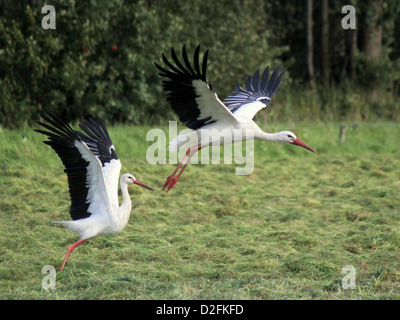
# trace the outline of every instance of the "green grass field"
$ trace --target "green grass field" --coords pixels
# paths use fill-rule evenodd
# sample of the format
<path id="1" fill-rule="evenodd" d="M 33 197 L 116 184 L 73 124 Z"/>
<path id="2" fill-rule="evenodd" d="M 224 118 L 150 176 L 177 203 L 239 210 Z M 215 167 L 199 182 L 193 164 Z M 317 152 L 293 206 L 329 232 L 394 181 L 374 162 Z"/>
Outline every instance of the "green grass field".
<path id="1" fill-rule="evenodd" d="M 167 194 L 161 191 L 162 184 L 176 166 L 147 164 L 145 156 L 147 147 L 153 143 L 145 140 L 149 127 L 112 126 L 109 131 L 123 164 L 122 173 L 129 172 L 156 190 L 152 192 L 138 187 L 130 187 L 133 209 L 128 227 L 119 234 L 90 240 L 73 252 L 63 272 L 57 272 L 55 289 L 43 290 L 41 269 L 46 265 L 60 267 L 68 246 L 79 239 L 72 232 L 52 225 L 51 221 L 69 219 L 69 198 L 66 179 L 61 162 L 52 149 L 42 143 L 45 137 L 30 130 L 0 132 L 0 299 L 400 299 L 400 125 L 394 123 L 360 124 L 357 129 L 348 128 L 345 142 L 339 143 L 339 124 L 298 123 L 294 128 L 288 124 L 261 126 L 268 131 L 292 129 L 298 137 L 318 151 L 315 155 L 299 147 L 262 142 L 255 142 L 255 169 L 251 176 L 235 176 L 235 164 L 190 165 L 174 189 Z M 352 265 L 356 271 L 356 289 L 342 289 L 342 267 Z"/>

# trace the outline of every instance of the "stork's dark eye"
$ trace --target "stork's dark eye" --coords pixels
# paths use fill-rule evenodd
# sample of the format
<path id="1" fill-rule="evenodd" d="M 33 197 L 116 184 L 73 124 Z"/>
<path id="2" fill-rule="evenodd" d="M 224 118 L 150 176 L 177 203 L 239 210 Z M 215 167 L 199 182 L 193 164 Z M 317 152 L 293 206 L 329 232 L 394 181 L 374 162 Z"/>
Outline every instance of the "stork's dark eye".
<path id="1" fill-rule="evenodd" d="M 293 138 L 293 136 L 289 135 L 286 136 L 289 138 Z"/>

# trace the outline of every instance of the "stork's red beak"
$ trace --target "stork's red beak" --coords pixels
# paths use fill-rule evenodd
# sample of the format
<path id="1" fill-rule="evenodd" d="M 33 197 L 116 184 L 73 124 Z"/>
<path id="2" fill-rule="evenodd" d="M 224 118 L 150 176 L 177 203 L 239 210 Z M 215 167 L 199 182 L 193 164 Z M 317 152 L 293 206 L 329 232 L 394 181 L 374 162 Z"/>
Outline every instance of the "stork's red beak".
<path id="1" fill-rule="evenodd" d="M 154 190 L 145 184 L 137 180 L 136 181 L 135 179 L 134 184 L 140 185 L 139 186 L 143 187 L 152 191 L 154 191 Z"/>
<path id="2" fill-rule="evenodd" d="M 310 151 L 315 153 L 316 151 L 310 147 L 300 140 L 301 139 L 296 138 L 293 142 L 294 145 L 300 146 Z"/>

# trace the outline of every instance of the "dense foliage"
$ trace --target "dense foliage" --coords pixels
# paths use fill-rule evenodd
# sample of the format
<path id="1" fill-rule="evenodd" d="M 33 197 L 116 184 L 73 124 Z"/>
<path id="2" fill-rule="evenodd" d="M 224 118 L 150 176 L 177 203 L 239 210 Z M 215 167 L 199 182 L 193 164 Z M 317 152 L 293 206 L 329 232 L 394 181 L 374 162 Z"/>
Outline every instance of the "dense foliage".
<path id="1" fill-rule="evenodd" d="M 396 14 L 398 6 L 389 1 L 379 1 L 383 10 L 365 1 L 357 5 L 357 50 L 351 57 L 355 70 L 350 70 L 346 31 L 341 28 L 341 1 L 329 2 L 329 77 L 327 82 L 320 55 L 320 1 L 314 1 L 313 20 L 315 77 L 318 87 L 309 90 L 306 61 L 306 29 L 305 2 L 299 0 L 283 3 L 279 1 L 245 0 L 240 1 L 222 0 L 215 2 L 195 0 L 140 0 L 136 1 L 112 0 L 85 1 L 57 0 L 50 3 L 56 8 L 56 29 L 43 29 L 41 23 L 46 14 L 40 11 L 47 2 L 38 0 L 22 1 L 3 0 L 0 4 L 0 126 L 13 128 L 32 123 L 42 112 L 59 112 L 70 121 L 94 114 L 102 117 L 111 123 L 156 123 L 173 117 L 161 89 L 161 82 L 153 63 L 159 61 L 162 52 L 168 54 L 172 45 L 179 51 L 184 43 L 191 50 L 200 43 L 203 49 L 210 49 L 208 77 L 221 98 L 225 98 L 239 81 L 243 83 L 248 74 L 269 64 L 275 66 L 281 61 L 289 68 L 280 102 L 287 105 L 285 110 L 277 110 L 276 116 L 292 115 L 295 107 L 301 117 L 308 110 L 314 112 L 330 109 L 330 116 L 337 117 L 361 113 L 362 118 L 371 110 L 387 118 L 399 119 L 400 111 L 395 99 L 398 94 L 399 67 L 398 63 L 400 43 L 395 33 L 400 20 Z M 362 41 L 371 23 L 383 28 L 378 55 L 372 56 Z M 381 13 L 379 19 L 371 20 L 375 12 Z M 363 96 L 366 91 L 374 93 L 368 99 Z"/>

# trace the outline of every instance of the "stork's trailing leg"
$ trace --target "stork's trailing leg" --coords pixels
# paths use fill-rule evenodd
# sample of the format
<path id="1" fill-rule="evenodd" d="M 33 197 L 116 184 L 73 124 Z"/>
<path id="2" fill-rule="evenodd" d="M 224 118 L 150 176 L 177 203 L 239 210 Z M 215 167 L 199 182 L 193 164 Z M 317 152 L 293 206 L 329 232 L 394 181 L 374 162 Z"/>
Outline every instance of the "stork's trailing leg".
<path id="1" fill-rule="evenodd" d="M 163 186 L 163 191 L 166 187 L 167 189 L 166 193 L 167 192 L 171 190 L 178 181 L 183 172 L 186 168 L 192 158 L 197 152 L 201 150 L 202 147 L 199 145 L 197 146 L 191 147 L 187 149 L 186 153 L 182 160 L 178 165 L 175 170 L 167 179 Z M 180 168 L 182 168 L 181 169 L 178 175 L 176 177 L 176 174 Z M 186 161 L 184 165 L 183 164 L 186 159 Z"/>
<path id="2" fill-rule="evenodd" d="M 175 176 L 178 170 L 182 167 L 182 163 L 184 162 L 186 158 L 189 154 L 190 153 L 190 149 L 189 147 L 185 154 L 183 158 L 179 163 L 173 173 L 168 177 L 163 186 L 163 190 L 168 186 L 171 181 Z"/>
<path id="3" fill-rule="evenodd" d="M 87 241 L 87 239 L 81 239 L 76 242 L 68 247 L 66 256 L 65 257 L 62 266 L 61 265 L 60 271 L 63 271 L 65 265 L 67 261 L 69 256 L 73 251 L 76 248 L 80 245 Z"/>

